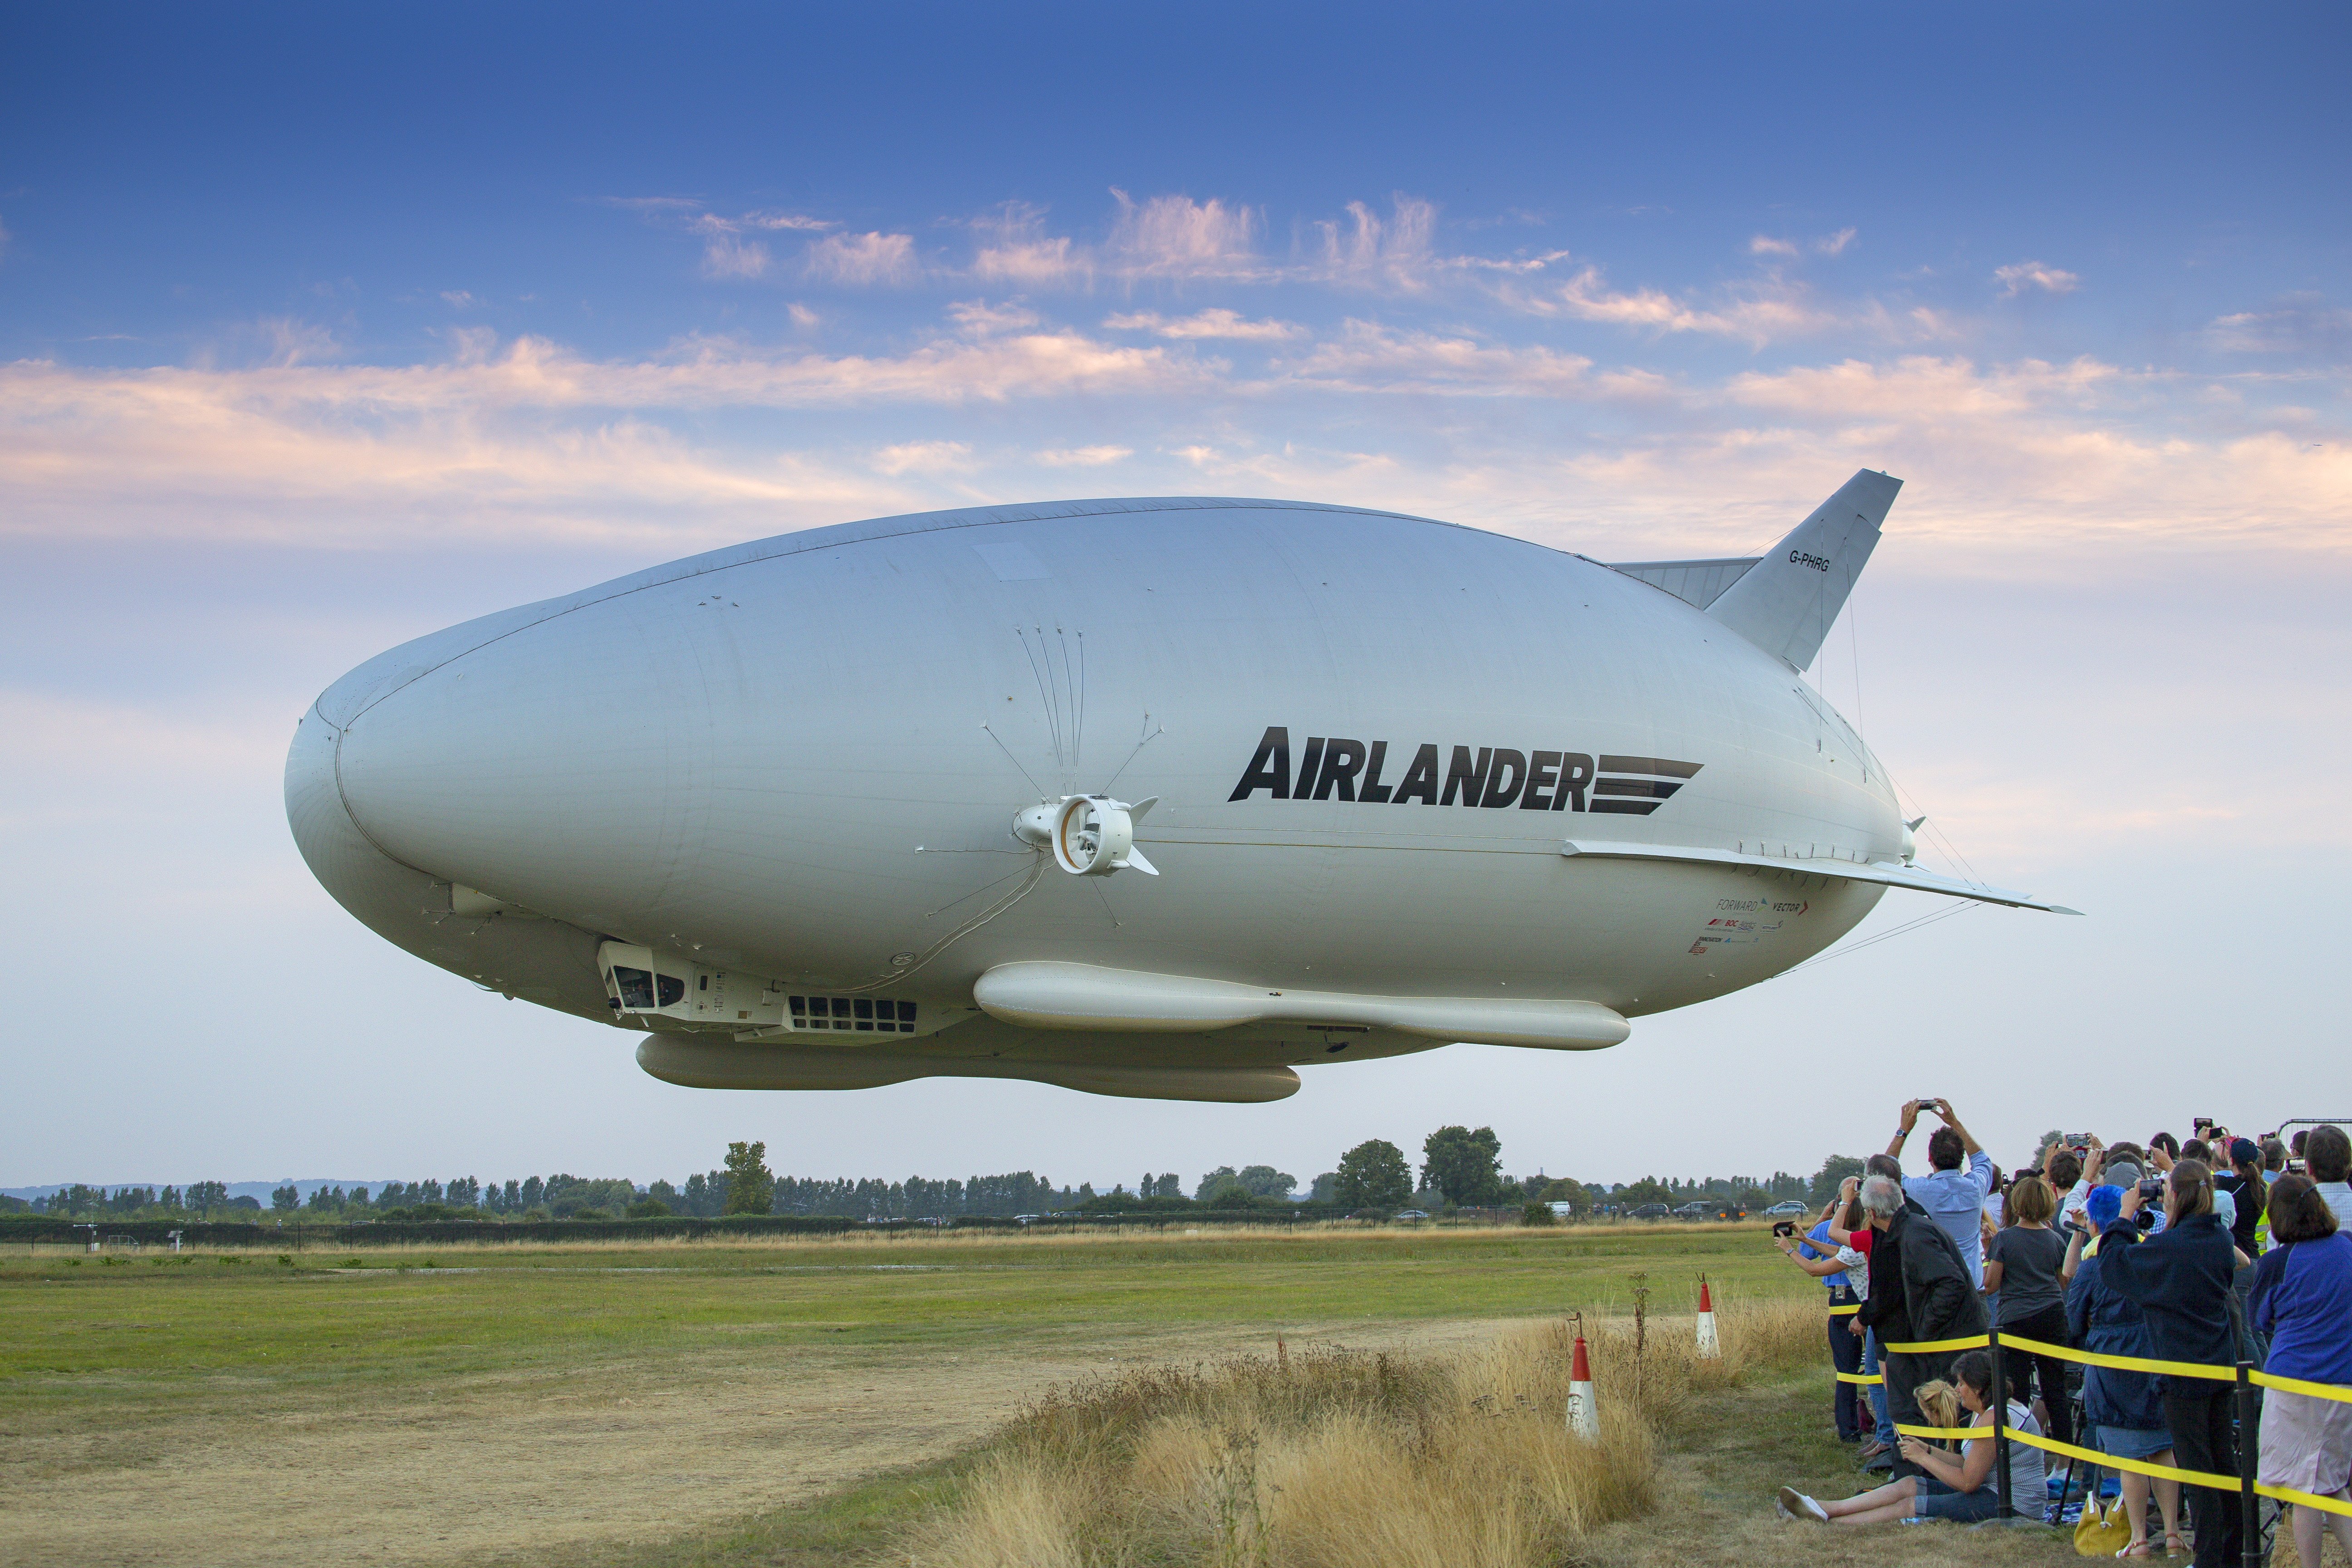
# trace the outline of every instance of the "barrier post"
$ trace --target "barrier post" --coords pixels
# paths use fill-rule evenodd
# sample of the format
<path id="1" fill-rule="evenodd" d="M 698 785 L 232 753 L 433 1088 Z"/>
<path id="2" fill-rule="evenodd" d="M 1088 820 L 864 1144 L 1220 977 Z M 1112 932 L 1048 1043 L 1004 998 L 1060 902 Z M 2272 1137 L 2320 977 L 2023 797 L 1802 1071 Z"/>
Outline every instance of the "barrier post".
<path id="1" fill-rule="evenodd" d="M 2242 1516 L 2242 1568 L 2262 1568 L 2263 1556 L 2258 1499 L 2256 1494 L 2258 1405 L 2256 1393 L 2251 1378 L 2252 1362 L 2242 1357 L 2236 1363 L 2237 1448 Z"/>
<path id="2" fill-rule="evenodd" d="M 1994 1463 L 1998 1501 L 1997 1518 L 2007 1521 L 2015 1517 L 2014 1501 L 2011 1494 L 2010 1456 L 2006 1417 L 2007 1392 L 2002 1348 L 1997 1324 L 1989 1324 L 1987 1336 L 1992 1384 L 1990 1404 L 1993 1416 Z"/>

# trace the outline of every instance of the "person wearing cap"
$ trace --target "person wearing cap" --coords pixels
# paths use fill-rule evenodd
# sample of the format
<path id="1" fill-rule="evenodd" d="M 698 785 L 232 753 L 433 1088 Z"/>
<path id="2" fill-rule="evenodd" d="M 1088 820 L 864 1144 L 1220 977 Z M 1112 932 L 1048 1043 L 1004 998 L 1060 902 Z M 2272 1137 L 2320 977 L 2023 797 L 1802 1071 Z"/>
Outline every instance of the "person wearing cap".
<path id="1" fill-rule="evenodd" d="M 2137 1303 L 2105 1284 L 2101 1278 L 2101 1254 L 2109 1247 L 2120 1248 L 2137 1242 L 2107 1242 L 2102 1235 L 2120 1215 L 2123 1188 L 2101 1184 L 2085 1194 L 2084 1211 L 2091 1231 L 2074 1230 L 2068 1250 L 2072 1279 L 2065 1298 L 2070 1341 L 2083 1349 L 2111 1355 L 2147 1358 L 2153 1354 L 2146 1321 Z M 2088 1365 L 2081 1377 L 2084 1419 L 2090 1429 L 2082 1442 L 2113 1457 L 2173 1466 L 2172 1440 L 2165 1422 L 2160 1395 L 2162 1380 L 2155 1374 Z M 2150 1478 L 2125 1470 L 2120 1487 L 2132 1537 L 2118 1556 L 2148 1556 L 2155 1552 L 2147 1532 Z M 2153 1484 L 2166 1530 L 2165 1554 L 2188 1549 L 2179 1531 L 2179 1484 L 2158 1479 Z"/>
<path id="2" fill-rule="evenodd" d="M 2184 1156 L 2172 1169 L 2163 1197 L 2170 1220 L 2164 1233 L 2140 1240 L 2135 1219 L 2142 1201 L 2137 1188 L 2122 1189 L 2117 1218 L 2101 1230 L 2100 1282 L 2136 1302 L 2143 1310 L 2154 1359 L 2228 1368 L 2239 1358 L 2239 1341 L 2229 1312 L 2236 1271 L 2246 1260 L 2213 1210 L 2211 1174 L 2203 1162 Z M 2233 1476 L 2238 1468 L 2232 1385 L 2205 1379 L 2168 1378 L 2159 1397 L 2179 1468 L 2218 1476 Z M 2195 1568 L 2235 1568 L 2242 1554 L 2242 1517 L 2235 1489 L 2200 1486 L 2194 1511 Z"/>

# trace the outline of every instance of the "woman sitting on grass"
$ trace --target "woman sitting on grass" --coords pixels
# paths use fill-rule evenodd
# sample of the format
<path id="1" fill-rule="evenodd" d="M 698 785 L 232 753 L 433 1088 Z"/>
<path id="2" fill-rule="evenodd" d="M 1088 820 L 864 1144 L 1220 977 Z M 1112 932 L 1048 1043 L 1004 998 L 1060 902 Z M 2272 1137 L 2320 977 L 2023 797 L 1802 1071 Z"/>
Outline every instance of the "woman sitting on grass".
<path id="1" fill-rule="evenodd" d="M 1824 1504 L 1789 1487 L 1780 1489 L 1780 1509 L 1795 1517 L 1825 1523 L 1913 1522 L 1938 1519 L 1968 1523 L 1996 1517 L 2000 1503 L 1992 1471 L 1997 1445 L 1990 1437 L 1968 1439 L 1958 1455 L 1940 1444 L 1905 1435 L 1900 1438 L 1903 1455 L 1924 1472 L 1847 1499 Z M 1970 1350 L 1955 1359 L 1952 1385 L 1938 1381 L 1922 1384 L 1916 1394 L 1923 1415 L 1940 1426 L 1958 1426 L 1962 1411 L 1972 1416 L 1971 1427 L 1991 1426 L 1991 1366 L 1986 1352 Z M 2024 1443 L 2009 1444 L 2010 1496 L 2021 1516 L 2039 1520 L 2047 1503 L 2042 1451 Z M 2007 1423 L 2014 1431 L 2042 1435 L 2028 1408 L 2011 1400 L 2007 1405 Z"/>

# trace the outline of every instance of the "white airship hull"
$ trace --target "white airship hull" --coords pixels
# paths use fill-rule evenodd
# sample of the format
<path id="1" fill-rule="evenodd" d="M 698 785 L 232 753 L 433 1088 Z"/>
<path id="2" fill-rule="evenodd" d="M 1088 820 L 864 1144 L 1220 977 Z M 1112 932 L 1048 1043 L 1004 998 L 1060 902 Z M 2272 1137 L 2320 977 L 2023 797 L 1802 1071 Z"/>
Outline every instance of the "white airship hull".
<path id="1" fill-rule="evenodd" d="M 417 955 L 509 994 L 641 1032 L 647 1071 L 703 1087 L 859 1087 L 933 1073 L 1027 1077 L 1103 1092 L 1255 1100 L 1290 1092 L 1293 1066 L 1428 1048 L 1454 1037 L 1588 1049 L 1622 1037 L 1622 1020 L 1752 985 L 1824 949 L 1871 910 L 1906 835 L 1876 761 L 1785 659 L 1647 581 L 1525 542 L 1391 514 L 1274 502 L 1177 500 L 987 509 L 847 525 L 722 551 L 425 637 L 354 669 L 305 716 L 288 762 L 289 820 L 321 883 L 364 923 Z M 1016 813 L 1086 794 L 1152 803 L 1131 825 L 1140 870 L 1072 876 L 1013 826 Z M 1107 975 L 1072 1012 L 1038 1011 L 1046 973 Z M 1200 998 L 1220 991 L 1330 998 L 1228 1016 Z M 1577 841 L 1735 858 L 1723 863 L 1575 852 Z"/>

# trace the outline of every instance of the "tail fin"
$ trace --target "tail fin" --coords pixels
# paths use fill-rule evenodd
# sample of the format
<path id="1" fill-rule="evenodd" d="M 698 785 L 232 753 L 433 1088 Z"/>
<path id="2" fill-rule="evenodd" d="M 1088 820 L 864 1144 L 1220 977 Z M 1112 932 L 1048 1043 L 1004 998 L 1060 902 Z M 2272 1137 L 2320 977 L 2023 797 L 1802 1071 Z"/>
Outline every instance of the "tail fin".
<path id="1" fill-rule="evenodd" d="M 1706 606 L 1706 614 L 1801 672 L 1811 665 L 1880 536 L 1880 528 L 1903 482 L 1882 473 L 1863 469 Z"/>

